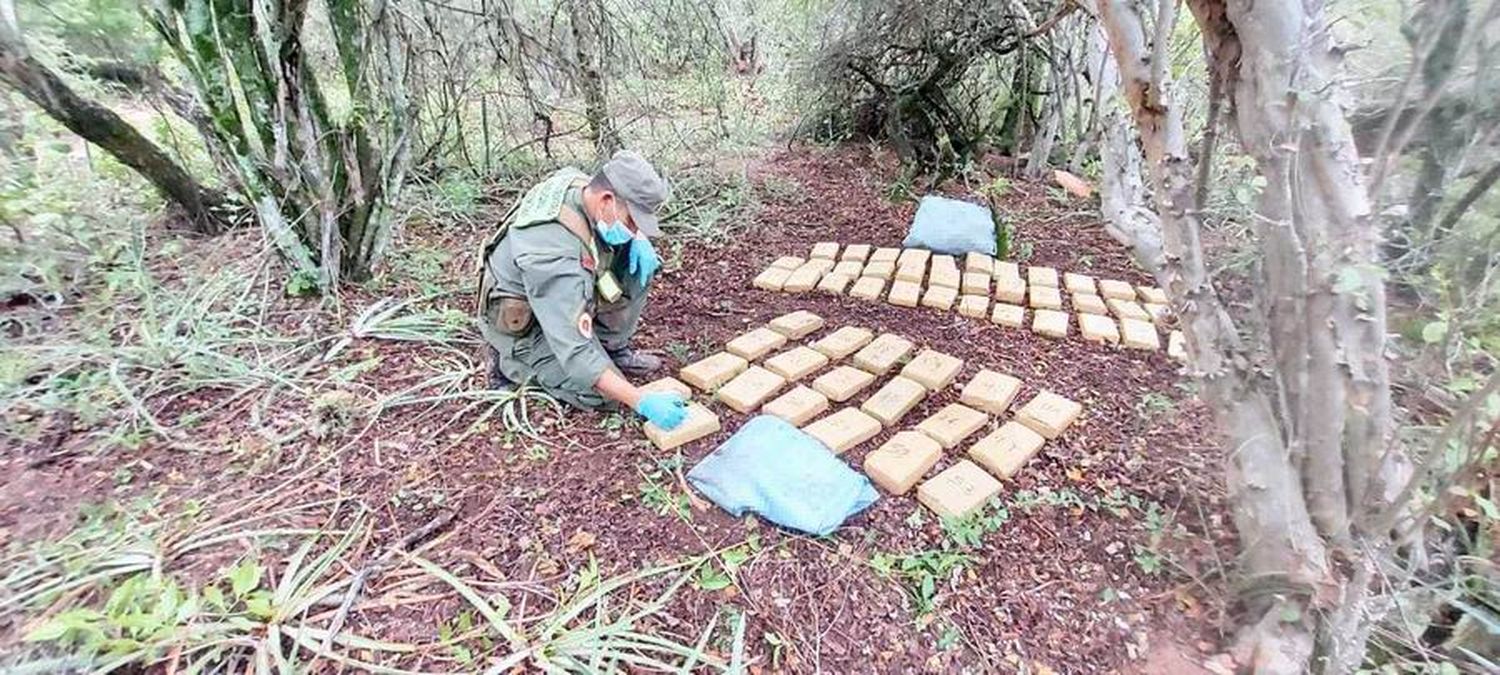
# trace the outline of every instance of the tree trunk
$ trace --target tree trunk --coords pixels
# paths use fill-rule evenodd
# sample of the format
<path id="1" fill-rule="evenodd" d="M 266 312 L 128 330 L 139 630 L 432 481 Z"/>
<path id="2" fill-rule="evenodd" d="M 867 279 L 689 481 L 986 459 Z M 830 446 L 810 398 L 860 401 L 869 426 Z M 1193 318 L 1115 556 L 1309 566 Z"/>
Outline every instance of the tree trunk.
<path id="1" fill-rule="evenodd" d="M 0 0 L 0 79 L 23 95 L 68 129 L 101 148 L 148 180 L 168 199 L 183 208 L 198 233 L 213 234 L 223 231 L 225 218 L 215 209 L 224 205 L 226 199 L 222 193 L 201 184 L 162 150 L 107 107 L 78 95 L 53 71 L 30 54 L 15 22 L 10 0 Z"/>
<path id="2" fill-rule="evenodd" d="M 1147 194 L 1137 137 L 1120 97 L 1119 73 L 1110 57 L 1105 34 L 1101 26 L 1090 24 L 1086 56 L 1090 80 L 1095 84 L 1096 127 L 1100 136 L 1100 207 L 1106 231 L 1112 238 L 1130 250 L 1137 263 L 1154 275 L 1160 271 L 1164 258 L 1161 222 L 1147 203 Z"/>
<path id="3" fill-rule="evenodd" d="M 622 144 L 609 110 L 606 86 L 598 65 L 601 36 L 606 35 L 604 11 L 592 0 L 569 0 L 568 7 L 571 27 L 574 39 L 576 75 L 584 98 L 585 112 L 589 126 L 589 136 L 594 143 L 599 161 L 605 161 L 621 148 Z"/>

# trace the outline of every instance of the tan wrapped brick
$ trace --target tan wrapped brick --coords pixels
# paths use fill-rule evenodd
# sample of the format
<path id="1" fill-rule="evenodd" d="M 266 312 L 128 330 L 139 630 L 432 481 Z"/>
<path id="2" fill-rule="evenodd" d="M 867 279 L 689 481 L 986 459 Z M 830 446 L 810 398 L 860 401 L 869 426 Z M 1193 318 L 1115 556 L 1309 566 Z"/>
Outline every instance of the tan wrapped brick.
<path id="1" fill-rule="evenodd" d="M 851 261 L 862 265 L 871 253 L 872 247 L 868 244 L 853 244 L 846 246 L 840 257 L 840 261 Z"/>
<path id="2" fill-rule="evenodd" d="M 959 272 L 959 270 L 957 258 L 951 255 L 940 254 L 936 254 L 931 257 L 931 267 L 935 269 L 952 270 L 950 271 Z"/>
<path id="3" fill-rule="evenodd" d="M 962 390 L 960 402 L 975 409 L 992 414 L 999 415 L 1006 411 L 1019 391 L 1022 382 L 1017 378 L 988 369 L 981 369 Z"/>
<path id="4" fill-rule="evenodd" d="M 923 282 L 926 271 L 924 264 L 910 264 L 902 265 L 898 263 L 894 278 L 898 281 L 920 284 Z"/>
<path id="5" fill-rule="evenodd" d="M 748 361 L 742 357 L 726 352 L 719 352 L 683 367 L 679 373 L 681 380 L 692 386 L 705 391 L 718 387 L 749 367 Z"/>
<path id="6" fill-rule="evenodd" d="M 692 398 L 692 390 L 684 383 L 670 376 L 666 376 L 638 387 L 643 394 L 661 392 L 676 393 L 682 396 L 685 401 Z"/>
<path id="7" fill-rule="evenodd" d="M 790 273 L 782 286 L 782 291 L 792 293 L 806 292 L 814 289 L 823 276 L 823 271 L 816 266 L 812 267 L 805 265 Z"/>
<path id="8" fill-rule="evenodd" d="M 957 289 L 952 287 L 933 286 L 928 288 L 921 300 L 922 306 L 945 311 L 950 310 L 956 300 L 958 293 Z"/>
<path id="9" fill-rule="evenodd" d="M 1154 325 L 1148 321 L 1123 318 L 1120 320 L 1121 342 L 1124 346 L 1129 348 L 1154 351 L 1160 348 L 1159 336 Z"/>
<path id="10" fill-rule="evenodd" d="M 882 429 L 880 422 L 855 408 L 849 407 L 841 409 L 806 426 L 803 431 L 821 442 L 837 455 L 869 440 L 879 434 Z"/>
<path id="11" fill-rule="evenodd" d="M 879 300 L 885 285 L 885 279 L 877 277 L 866 276 L 856 280 L 849 290 L 849 295 L 852 297 L 872 301 Z"/>
<path id="12" fill-rule="evenodd" d="M 949 288 L 957 291 L 961 284 L 961 275 L 956 268 L 945 267 L 934 264 L 929 272 L 928 281 L 929 288 L 936 288 L 938 287 Z"/>
<path id="13" fill-rule="evenodd" d="M 895 271 L 894 261 L 871 261 L 862 268 L 861 275 L 862 278 L 875 278 L 883 281 L 887 281 L 894 277 Z"/>
<path id="14" fill-rule="evenodd" d="M 833 260 L 837 259 L 839 248 L 838 242 L 818 242 L 813 247 L 809 257 L 815 259 L 822 259 Z"/>
<path id="15" fill-rule="evenodd" d="M 868 453 L 863 460 L 864 472 L 881 488 L 894 495 L 902 495 L 909 491 L 942 456 L 941 446 L 934 440 L 921 433 L 910 430 L 898 432 L 878 448 Z"/>
<path id="16" fill-rule="evenodd" d="M 1011 420 L 982 438 L 969 448 L 968 453 L 969 457 L 1001 479 L 1009 479 L 1040 450 L 1046 440 L 1030 428 Z"/>
<path id="17" fill-rule="evenodd" d="M 719 388 L 715 393 L 715 397 L 730 408 L 742 413 L 749 413 L 759 408 L 761 404 L 770 398 L 786 384 L 786 380 L 779 375 L 759 366 L 752 365 Z"/>
<path id="18" fill-rule="evenodd" d="M 793 340 L 800 339 L 824 326 L 824 319 L 813 313 L 805 310 L 799 310 L 778 317 L 769 322 L 768 326 L 773 330 L 780 333 Z"/>
<path id="19" fill-rule="evenodd" d="M 1028 305 L 1034 309 L 1060 310 L 1062 306 L 1062 301 L 1059 289 L 1053 287 L 1030 285 L 1028 297 Z"/>
<path id="20" fill-rule="evenodd" d="M 994 296 L 997 301 L 1012 304 L 1021 304 L 1025 302 L 1027 294 L 1027 287 L 1025 282 L 1018 277 L 995 276 Z"/>
<path id="21" fill-rule="evenodd" d="M 902 249 L 902 250 L 897 260 L 898 264 L 898 268 L 909 265 L 918 265 L 925 268 L 928 261 L 931 255 L 930 251 L 923 249 L 909 249 Z"/>
<path id="22" fill-rule="evenodd" d="M 901 376 L 895 376 L 861 404 L 860 409 L 881 422 L 884 426 L 891 426 L 897 423 L 900 419 L 925 398 L 927 390 L 920 383 Z"/>
<path id="23" fill-rule="evenodd" d="M 965 273 L 972 273 L 976 272 L 989 276 L 993 274 L 996 261 L 993 257 L 987 254 L 976 252 L 970 252 L 965 255 L 964 262 L 964 268 Z"/>
<path id="24" fill-rule="evenodd" d="M 1023 327 L 1025 320 L 1025 309 L 1021 306 L 997 302 L 991 311 L 990 317 L 992 322 L 998 325 L 1010 327 Z"/>
<path id="25" fill-rule="evenodd" d="M 997 260 L 994 269 L 993 275 L 996 279 L 1007 278 L 1021 279 L 1020 269 L 1018 264 L 1012 262 Z"/>
<path id="26" fill-rule="evenodd" d="M 811 258 L 797 269 L 816 269 L 825 274 L 832 270 L 837 263 L 831 259 L 819 258 Z"/>
<path id="27" fill-rule="evenodd" d="M 980 272 L 965 272 L 962 277 L 961 290 L 964 294 L 973 294 L 977 295 L 988 296 L 990 287 L 991 275 Z"/>
<path id="28" fill-rule="evenodd" d="M 884 247 L 878 248 L 871 252 L 868 262 L 880 262 L 884 261 L 893 263 L 898 260 L 901 250 L 897 248 L 889 248 Z"/>
<path id="29" fill-rule="evenodd" d="M 1111 344 L 1117 344 L 1120 338 L 1118 330 L 1114 320 L 1107 316 L 1092 314 L 1078 314 L 1080 334 L 1084 339 L 1097 342 Z"/>
<path id="30" fill-rule="evenodd" d="M 868 372 L 852 366 L 841 365 L 821 375 L 813 381 L 812 387 L 835 402 L 844 402 L 851 398 L 875 381 L 876 376 Z"/>
<path id="31" fill-rule="evenodd" d="M 989 299 L 987 295 L 964 295 L 959 298 L 957 309 L 958 313 L 965 316 L 975 318 L 983 318 L 989 313 Z"/>
<path id="32" fill-rule="evenodd" d="M 799 345 L 782 352 L 769 358 L 764 362 L 767 369 L 791 381 L 798 380 L 826 365 L 829 361 L 828 357 L 821 353 L 808 347 Z"/>
<path id="33" fill-rule="evenodd" d="M 1109 313 L 1106 305 L 1103 299 L 1096 295 L 1088 294 L 1074 294 L 1071 299 L 1074 310 L 1082 314 L 1108 315 Z"/>
<path id="34" fill-rule="evenodd" d="M 1034 333 L 1048 337 L 1057 338 L 1066 337 L 1069 331 L 1070 315 L 1062 311 L 1039 309 L 1034 312 L 1032 327 Z"/>
<path id="35" fill-rule="evenodd" d="M 874 336 L 873 332 L 866 328 L 851 326 L 845 326 L 823 337 L 812 344 L 812 348 L 826 355 L 832 360 L 840 360 L 855 352 L 870 342 Z"/>
<path id="36" fill-rule="evenodd" d="M 770 267 L 789 270 L 794 270 L 806 262 L 805 259 L 794 256 L 781 256 L 771 263 Z"/>
<path id="37" fill-rule="evenodd" d="M 760 327 L 739 336 L 726 343 L 725 351 L 750 360 L 755 360 L 783 346 L 787 341 L 785 336 L 767 327 Z"/>
<path id="38" fill-rule="evenodd" d="M 755 277 L 752 283 L 754 287 L 776 292 L 782 291 L 785 283 L 793 272 L 792 270 L 774 267 L 770 267 L 763 271 Z"/>
<path id="39" fill-rule="evenodd" d="M 922 290 L 921 284 L 899 280 L 892 283 L 887 299 L 890 304 L 905 307 L 917 307 Z"/>
<path id="40" fill-rule="evenodd" d="M 984 426 L 989 419 L 984 413 L 959 403 L 952 403 L 917 424 L 917 429 L 940 443 L 944 449 L 951 449 Z"/>
<path id="41" fill-rule="evenodd" d="M 1106 303 L 1112 314 L 1121 319 L 1132 319 L 1150 322 L 1152 316 L 1144 310 L 1139 304 L 1133 301 L 1111 298 L 1107 298 Z"/>
<path id="42" fill-rule="evenodd" d="M 917 490 L 918 501 L 942 518 L 956 519 L 966 517 L 979 509 L 1001 492 L 1001 483 L 969 460 L 961 460 L 920 485 Z"/>
<path id="43" fill-rule="evenodd" d="M 1096 287 L 1094 278 L 1090 276 L 1076 273 L 1064 273 L 1064 286 L 1071 293 L 1092 295 L 1096 293 Z"/>
<path id="44" fill-rule="evenodd" d="M 1179 330 L 1173 330 L 1169 335 L 1167 351 L 1169 357 L 1182 361 L 1186 361 L 1188 357 L 1184 334 Z"/>
<path id="45" fill-rule="evenodd" d="M 913 358 L 901 371 L 902 376 L 920 383 L 930 391 L 938 391 L 950 385 L 963 367 L 963 359 L 930 349 L 924 349 Z"/>
<path id="46" fill-rule="evenodd" d="M 863 263 L 849 260 L 839 261 L 830 271 L 829 274 L 838 274 L 854 278 L 856 278 L 862 275 Z"/>
<path id="47" fill-rule="evenodd" d="M 824 395 L 809 387 L 798 385 L 761 407 L 761 413 L 776 416 L 795 426 L 801 426 L 829 409 L 830 403 Z"/>
<path id="48" fill-rule="evenodd" d="M 670 450 L 716 433 L 721 429 L 720 421 L 716 415 L 707 408 L 697 402 L 688 402 L 684 420 L 675 428 L 670 431 L 665 431 L 653 423 L 647 421 L 643 426 L 643 430 L 648 439 L 660 450 Z"/>
<path id="49" fill-rule="evenodd" d="M 898 335 L 887 333 L 878 337 L 855 354 L 851 361 L 854 365 L 867 371 L 879 375 L 886 373 L 910 353 L 914 346 L 911 341 Z"/>
<path id="50" fill-rule="evenodd" d="M 1052 288 L 1058 288 L 1059 284 L 1058 274 L 1056 269 L 1048 267 L 1038 266 L 1029 266 L 1027 269 L 1027 279 L 1028 285 L 1033 287 L 1040 286 Z"/>
<path id="51" fill-rule="evenodd" d="M 1051 391 L 1043 390 L 1026 404 L 1015 414 L 1015 420 L 1025 425 L 1049 440 L 1057 438 L 1078 419 L 1082 411 L 1082 405 Z"/>
<path id="52" fill-rule="evenodd" d="M 1168 305 L 1155 303 L 1144 303 L 1143 308 L 1149 316 L 1152 322 L 1158 325 L 1165 325 L 1170 321 L 1171 317 L 1170 309 Z"/>
<path id="53" fill-rule="evenodd" d="M 1127 300 L 1135 300 L 1135 290 L 1128 282 L 1117 280 L 1104 280 L 1102 279 L 1098 281 L 1100 295 L 1107 299 L 1111 298 Z"/>
<path id="54" fill-rule="evenodd" d="M 1166 294 L 1161 288 L 1143 285 L 1137 285 L 1136 290 L 1140 300 L 1145 303 L 1162 304 L 1169 304 L 1168 298 Z"/>
<path id="55" fill-rule="evenodd" d="M 854 277 L 831 273 L 822 278 L 816 286 L 817 290 L 824 293 L 835 295 L 842 295 L 850 285 Z"/>

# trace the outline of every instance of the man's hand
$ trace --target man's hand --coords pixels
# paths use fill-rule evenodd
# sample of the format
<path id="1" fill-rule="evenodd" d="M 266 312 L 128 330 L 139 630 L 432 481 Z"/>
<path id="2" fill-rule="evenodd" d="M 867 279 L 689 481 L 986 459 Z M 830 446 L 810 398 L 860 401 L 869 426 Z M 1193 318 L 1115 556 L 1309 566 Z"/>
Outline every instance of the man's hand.
<path id="1" fill-rule="evenodd" d="M 657 272 L 661 266 L 660 260 L 652 244 L 643 236 L 638 236 L 631 240 L 628 252 L 628 272 L 636 278 L 642 288 L 646 287 Z"/>
<path id="2" fill-rule="evenodd" d="M 670 431 L 682 423 L 685 418 L 687 410 L 685 402 L 679 394 L 671 392 L 655 392 L 642 396 L 635 409 L 642 417 L 664 430 Z"/>

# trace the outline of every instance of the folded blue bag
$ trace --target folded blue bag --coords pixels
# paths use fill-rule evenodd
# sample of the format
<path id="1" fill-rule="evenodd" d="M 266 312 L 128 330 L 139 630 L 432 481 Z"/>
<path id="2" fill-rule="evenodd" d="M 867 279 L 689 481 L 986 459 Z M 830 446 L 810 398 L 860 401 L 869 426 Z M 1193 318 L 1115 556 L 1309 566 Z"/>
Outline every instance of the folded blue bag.
<path id="1" fill-rule="evenodd" d="M 921 199 L 911 227 L 902 245 L 907 248 L 923 248 L 947 255 L 961 255 L 971 252 L 985 253 L 992 256 L 996 254 L 995 226 L 989 209 L 983 206 L 944 197 L 929 195 Z"/>
<path id="2" fill-rule="evenodd" d="M 687 475 L 689 482 L 717 505 L 736 517 L 750 511 L 786 528 L 824 536 L 837 528 L 850 516 L 866 508 L 878 498 L 878 494 L 866 477 L 854 471 L 821 443 L 780 418 L 761 414 L 747 422 L 731 437 L 694 467 Z"/>

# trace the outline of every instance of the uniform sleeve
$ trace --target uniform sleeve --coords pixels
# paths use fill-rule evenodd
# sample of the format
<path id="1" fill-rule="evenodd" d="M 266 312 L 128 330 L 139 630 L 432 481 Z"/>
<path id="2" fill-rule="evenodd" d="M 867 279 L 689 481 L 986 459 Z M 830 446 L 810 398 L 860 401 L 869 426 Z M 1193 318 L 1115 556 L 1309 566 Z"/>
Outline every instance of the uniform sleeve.
<path id="1" fill-rule="evenodd" d="M 611 367 L 611 361 L 594 334 L 591 315 L 586 322 L 580 319 L 589 309 L 588 304 L 594 293 L 594 282 L 591 274 L 584 269 L 578 255 L 552 249 L 518 253 L 516 260 L 533 314 L 551 350 L 558 360 L 571 385 L 579 390 L 590 391 L 605 370 Z"/>

